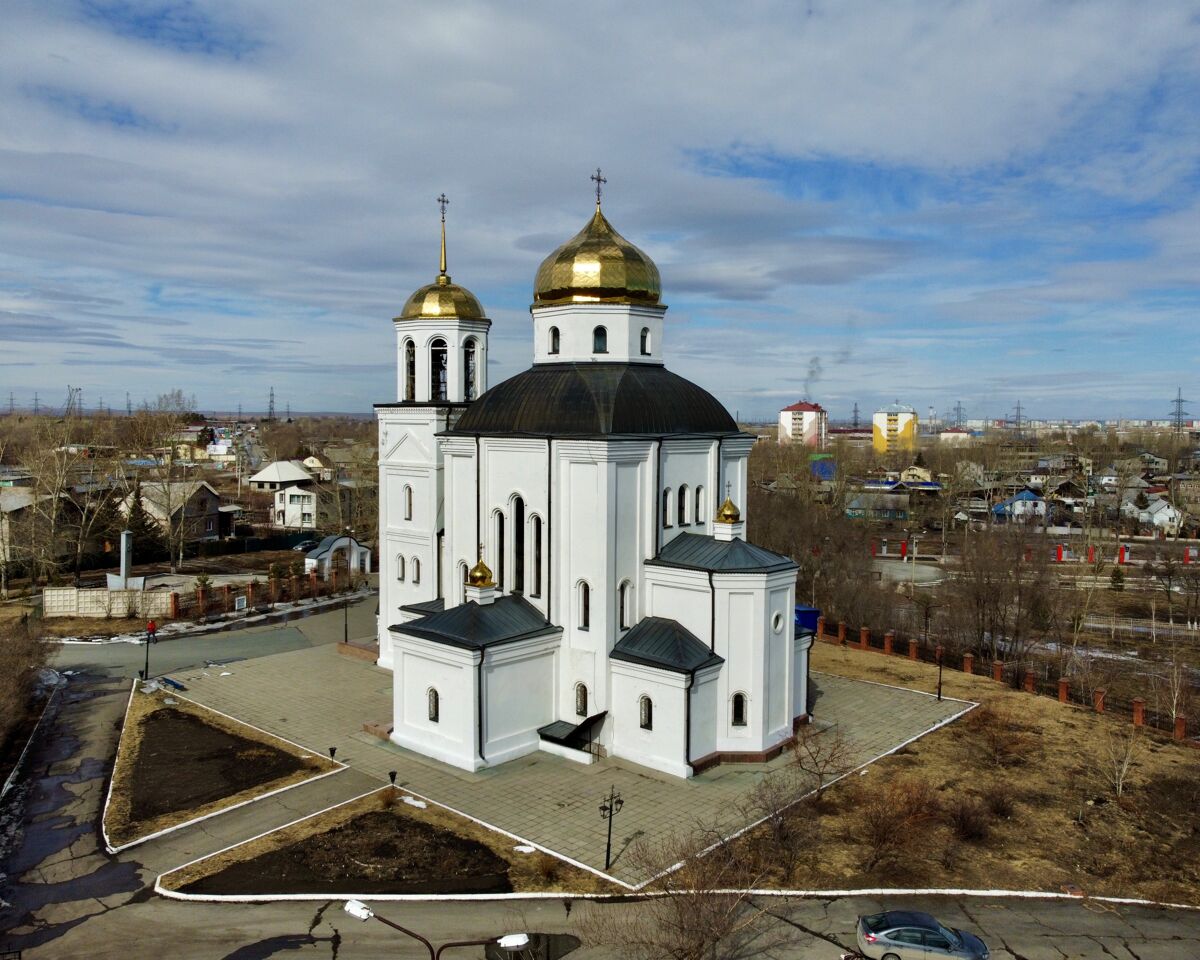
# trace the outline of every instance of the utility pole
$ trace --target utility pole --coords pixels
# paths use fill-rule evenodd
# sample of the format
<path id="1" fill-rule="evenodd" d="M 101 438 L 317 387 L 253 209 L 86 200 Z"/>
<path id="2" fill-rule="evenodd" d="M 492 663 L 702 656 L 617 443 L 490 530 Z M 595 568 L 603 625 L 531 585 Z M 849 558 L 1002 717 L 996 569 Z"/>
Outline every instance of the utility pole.
<path id="1" fill-rule="evenodd" d="M 610 793 L 600 805 L 599 809 L 602 819 L 607 820 L 607 835 L 605 865 L 605 871 L 610 870 L 611 862 L 612 823 L 614 817 L 622 809 L 624 801 L 613 785 L 610 789 Z"/>

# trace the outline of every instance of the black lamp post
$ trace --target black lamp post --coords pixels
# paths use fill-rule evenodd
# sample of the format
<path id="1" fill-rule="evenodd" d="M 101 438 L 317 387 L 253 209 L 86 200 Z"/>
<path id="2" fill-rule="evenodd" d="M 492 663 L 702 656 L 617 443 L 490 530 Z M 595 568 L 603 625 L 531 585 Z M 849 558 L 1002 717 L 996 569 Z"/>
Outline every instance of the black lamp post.
<path id="1" fill-rule="evenodd" d="M 439 960 L 445 950 L 460 947 L 494 945 L 509 953 L 515 953 L 530 945 L 530 938 L 528 934 L 522 933 L 509 934 L 498 938 L 479 939 L 449 942 L 435 948 L 431 942 L 421 935 L 375 913 L 363 901 L 351 900 L 344 904 L 343 908 L 346 913 L 362 921 L 376 919 L 390 927 L 420 942 L 426 948 L 430 960 Z"/>
<path id="2" fill-rule="evenodd" d="M 352 581 L 351 572 L 351 546 L 353 539 L 353 531 L 351 527 L 346 528 L 347 543 L 346 547 L 347 587 L 347 595 L 343 605 L 344 615 L 344 635 L 343 642 L 348 644 L 348 609 L 350 601 L 349 587 Z"/>
<path id="3" fill-rule="evenodd" d="M 602 819 L 607 820 L 607 835 L 605 865 L 605 870 L 610 869 L 611 861 L 612 823 L 614 817 L 623 808 L 623 799 L 612 785 L 609 796 L 598 806 Z"/>

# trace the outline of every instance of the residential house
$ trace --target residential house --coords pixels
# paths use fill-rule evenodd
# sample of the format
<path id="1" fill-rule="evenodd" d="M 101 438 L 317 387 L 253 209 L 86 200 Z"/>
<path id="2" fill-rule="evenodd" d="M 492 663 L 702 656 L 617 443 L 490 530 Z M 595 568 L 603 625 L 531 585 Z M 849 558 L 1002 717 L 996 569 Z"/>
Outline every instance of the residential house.
<path id="1" fill-rule="evenodd" d="M 221 514 L 219 494 L 205 481 L 188 480 L 176 481 L 151 481 L 143 481 L 140 487 L 142 503 L 147 513 L 169 535 L 178 535 L 181 530 L 183 541 L 216 540 L 223 534 L 222 523 L 232 523 L 232 514 Z M 121 501 L 120 511 L 128 517 L 133 499 L 132 492 Z"/>
<path id="2" fill-rule="evenodd" d="M 316 479 L 297 461 L 274 461 L 249 478 L 248 482 L 252 490 L 267 492 L 274 492 L 293 485 L 312 486 Z"/>
<path id="3" fill-rule="evenodd" d="M 1144 506 L 1139 506 L 1137 498 L 1124 501 L 1120 509 L 1122 516 L 1135 520 L 1142 529 L 1150 529 L 1163 536 L 1177 536 L 1184 517 L 1183 513 L 1164 498 L 1157 497 L 1143 501 Z"/>
<path id="4" fill-rule="evenodd" d="M 1040 522 L 1046 517 L 1046 499 L 1036 492 L 1027 488 L 992 507 L 993 517 L 996 523 L 1013 522 Z"/>

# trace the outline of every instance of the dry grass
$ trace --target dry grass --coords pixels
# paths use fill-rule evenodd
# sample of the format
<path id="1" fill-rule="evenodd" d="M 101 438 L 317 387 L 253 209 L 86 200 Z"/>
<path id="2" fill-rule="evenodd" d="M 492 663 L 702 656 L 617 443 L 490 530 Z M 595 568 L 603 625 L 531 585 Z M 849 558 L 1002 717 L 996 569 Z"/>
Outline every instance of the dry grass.
<path id="1" fill-rule="evenodd" d="M 616 893 L 614 886 L 596 875 L 540 851 L 527 854 L 514 851 L 517 841 L 431 802 L 423 809 L 404 802 L 405 791 L 388 786 L 377 791 L 163 875 L 162 884 L 167 889 L 178 890 L 236 863 L 251 860 L 261 855 L 333 829 L 365 813 L 386 810 L 401 818 L 416 820 L 464 839 L 481 843 L 509 865 L 509 876 L 514 892 Z"/>
<path id="2" fill-rule="evenodd" d="M 1101 772 L 1104 744 L 1111 730 L 1125 729 L 1128 718 L 1106 716 L 1009 689 L 986 678 L 945 671 L 944 695 L 982 702 L 980 717 L 942 728 L 829 789 L 817 815 L 807 806 L 797 809 L 797 815 L 820 816 L 819 840 L 811 855 L 788 876 L 778 872 L 771 878 L 776 885 L 801 887 L 918 886 L 1033 889 L 1057 892 L 1071 882 L 1094 894 L 1200 903 L 1200 752 L 1149 733 L 1119 802 Z M 937 798 L 941 812 L 920 847 L 873 870 L 863 868 L 871 853 L 862 822 L 862 808 L 886 792 L 884 786 L 900 780 L 923 783 Z M 933 692 L 936 688 L 936 666 L 819 643 L 812 648 L 814 670 Z M 1006 724 L 1023 749 L 1017 754 L 996 745 Z M 980 804 L 987 813 L 986 824 L 979 824 Z"/>
<path id="3" fill-rule="evenodd" d="M 113 770 L 111 794 L 103 815 L 104 828 L 112 845 L 126 844 L 163 830 L 219 811 L 278 789 L 303 782 L 323 773 L 340 768 L 333 761 L 263 732 L 239 723 L 176 695 L 161 691 L 145 694 L 135 691 L 122 731 Z M 165 698 L 176 700 L 171 709 L 198 717 L 211 726 L 251 742 L 265 744 L 305 760 L 305 768 L 292 774 L 245 789 L 220 800 L 142 821 L 130 820 L 130 798 L 134 765 L 141 742 L 141 722 L 163 707 Z"/>

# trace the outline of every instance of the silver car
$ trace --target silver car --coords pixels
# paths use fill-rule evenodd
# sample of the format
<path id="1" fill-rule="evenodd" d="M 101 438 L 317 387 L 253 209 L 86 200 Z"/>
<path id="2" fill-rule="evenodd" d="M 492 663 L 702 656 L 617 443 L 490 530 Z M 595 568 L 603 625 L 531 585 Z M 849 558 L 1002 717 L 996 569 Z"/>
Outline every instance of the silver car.
<path id="1" fill-rule="evenodd" d="M 859 952 L 870 960 L 988 960 L 989 952 L 984 942 L 973 934 L 943 926 L 930 914 L 913 911 L 889 911 L 882 913 L 859 917 L 856 929 Z"/>

